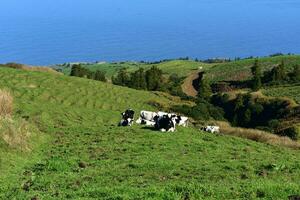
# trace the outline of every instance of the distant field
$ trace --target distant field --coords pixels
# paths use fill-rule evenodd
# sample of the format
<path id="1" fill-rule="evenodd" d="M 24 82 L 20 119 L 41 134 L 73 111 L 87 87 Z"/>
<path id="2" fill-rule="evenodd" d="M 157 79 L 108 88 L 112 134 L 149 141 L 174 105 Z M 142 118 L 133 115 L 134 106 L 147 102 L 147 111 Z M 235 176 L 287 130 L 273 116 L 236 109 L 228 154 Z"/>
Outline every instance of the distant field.
<path id="1" fill-rule="evenodd" d="M 200 66 L 204 68 L 210 65 L 204 63 L 186 60 L 173 60 L 171 61 L 167 61 L 156 64 L 148 64 L 137 62 L 126 62 L 114 63 L 110 63 L 88 64 L 83 64 L 82 66 L 86 67 L 93 71 L 100 70 L 105 71 L 107 76 L 110 78 L 111 77 L 117 73 L 119 69 L 123 68 L 127 68 L 129 72 L 136 70 L 141 67 L 145 69 L 148 69 L 152 67 L 152 66 L 156 66 L 162 70 L 165 74 L 170 74 L 168 75 L 175 73 L 182 77 L 184 77 L 190 74 L 193 70 L 198 70 Z M 72 68 L 68 67 L 64 67 L 63 69 L 62 67 L 64 74 L 69 74 Z"/>
<path id="2" fill-rule="evenodd" d="M 228 80 L 246 80 L 250 78 L 251 76 L 251 68 L 253 64 L 256 59 L 255 58 L 253 59 L 248 59 L 226 63 L 218 64 L 212 64 L 212 67 L 208 68 L 207 72 L 207 76 L 212 82 Z M 281 63 L 281 61 L 284 61 L 286 68 L 287 71 L 291 70 L 295 64 L 300 64 L 300 56 L 298 55 L 292 55 L 290 56 L 281 56 L 271 57 L 259 58 L 258 60 L 263 70 L 269 70 L 273 67 Z"/>
<path id="3" fill-rule="evenodd" d="M 273 87 L 263 90 L 263 93 L 269 96 L 278 97 L 288 97 L 293 99 L 298 103 L 300 103 L 300 85 L 286 85 L 288 86 L 283 86 Z"/>
<path id="4" fill-rule="evenodd" d="M 273 146 L 239 138 L 210 134 L 191 128 L 180 128 L 174 133 L 160 133 L 141 126 L 122 128 L 115 126 L 120 118 L 120 112 L 129 107 L 137 111 L 142 109 L 157 110 L 148 104 L 150 100 L 169 105 L 180 100 L 158 93 L 145 92 L 80 78 L 55 75 L 42 72 L 30 72 L 4 68 L 0 68 L 0 86 L 11 92 L 15 98 L 15 116 L 28 118 L 28 122 L 36 125 L 49 139 L 42 145 L 33 149 L 31 153 L 24 154 L 21 159 L 15 158 L 16 152 L 10 151 L 10 165 L 4 162 L 3 157 L 0 157 L 1 168 L 0 177 L 0 199 L 30 199 L 34 197 L 41 199 L 218 199 L 287 199 L 288 195 L 300 194 L 299 182 L 300 178 L 300 155 L 298 151 Z M 9 169 L 10 177 L 4 176 L 1 172 Z M 190 65 L 192 70 L 196 65 Z"/>

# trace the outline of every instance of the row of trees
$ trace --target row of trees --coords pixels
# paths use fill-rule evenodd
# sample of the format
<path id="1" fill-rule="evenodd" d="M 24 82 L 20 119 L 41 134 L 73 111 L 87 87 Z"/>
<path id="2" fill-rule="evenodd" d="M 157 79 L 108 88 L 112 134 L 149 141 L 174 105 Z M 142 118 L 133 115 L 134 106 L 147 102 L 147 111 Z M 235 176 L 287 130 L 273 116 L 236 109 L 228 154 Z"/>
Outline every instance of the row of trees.
<path id="1" fill-rule="evenodd" d="M 139 69 L 131 73 L 128 72 L 126 68 L 124 68 L 120 69 L 115 77 L 112 77 L 112 83 L 117 85 L 126 86 L 132 88 L 143 90 L 150 90 L 155 91 L 162 90 L 164 81 L 163 76 L 163 72 L 159 69 L 157 67 L 153 67 L 148 70 L 145 71 L 143 68 L 139 68 Z"/>
<path id="2" fill-rule="evenodd" d="M 117 76 L 112 77 L 112 83 L 116 85 L 119 85 L 128 87 L 140 90 L 159 91 L 163 91 L 168 92 L 174 95 L 180 96 L 184 95 L 181 89 L 181 83 L 182 79 L 175 74 L 170 75 L 169 77 L 165 77 L 163 74 L 162 70 L 153 65 L 150 69 L 146 70 L 142 68 L 140 68 L 137 70 L 132 72 L 128 72 L 126 68 L 124 68 L 120 69 L 116 75 Z"/>
<path id="3" fill-rule="evenodd" d="M 251 70 L 253 77 L 252 81 L 251 88 L 255 91 L 259 90 L 262 86 L 264 84 L 268 84 L 272 85 L 276 84 L 298 82 L 300 81 L 300 65 L 295 65 L 292 71 L 288 73 L 285 68 L 285 64 L 283 61 L 277 66 L 273 68 L 269 71 L 264 71 L 266 72 L 262 73 L 262 69 L 257 60 L 256 60 L 254 64 L 251 69 Z"/>
<path id="4" fill-rule="evenodd" d="M 100 70 L 98 70 L 94 72 L 88 69 L 83 67 L 79 64 L 75 64 L 74 66 L 73 64 L 70 75 L 71 76 L 81 77 L 86 78 L 101 81 L 106 82 L 107 80 L 104 72 Z"/>

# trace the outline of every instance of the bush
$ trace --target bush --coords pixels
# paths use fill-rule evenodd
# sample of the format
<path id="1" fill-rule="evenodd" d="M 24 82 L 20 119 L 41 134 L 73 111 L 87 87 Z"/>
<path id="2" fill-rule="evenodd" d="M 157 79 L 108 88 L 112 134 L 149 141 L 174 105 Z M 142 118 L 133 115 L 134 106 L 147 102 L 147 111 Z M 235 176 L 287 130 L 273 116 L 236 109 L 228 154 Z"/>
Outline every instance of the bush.
<path id="1" fill-rule="evenodd" d="M 298 140 L 300 137 L 300 130 L 299 126 L 295 125 L 294 126 L 287 128 L 283 130 L 279 133 L 282 136 L 286 136 L 294 140 Z"/>
<path id="2" fill-rule="evenodd" d="M 212 91 L 210 85 L 208 81 L 202 77 L 201 78 L 199 88 L 198 94 L 198 98 L 202 98 L 208 100 L 212 94 Z"/>
<path id="3" fill-rule="evenodd" d="M 93 80 L 103 81 L 101 82 L 106 82 L 107 81 L 105 76 L 105 72 L 101 71 L 102 70 L 97 70 L 95 73 L 93 78 L 95 79 Z"/>
<path id="4" fill-rule="evenodd" d="M 12 115 L 13 109 L 13 98 L 9 92 L 2 90 L 0 90 L 0 117 L 10 117 Z"/>
<path id="5" fill-rule="evenodd" d="M 222 108 L 215 106 L 214 106 L 208 102 L 202 99 L 200 99 L 197 101 L 197 105 L 193 106 L 189 106 L 185 105 L 178 106 L 178 105 L 173 107 L 172 110 L 175 112 L 181 113 L 187 116 L 191 117 L 196 120 L 207 120 L 211 119 L 218 120 L 224 120 L 224 112 Z"/>

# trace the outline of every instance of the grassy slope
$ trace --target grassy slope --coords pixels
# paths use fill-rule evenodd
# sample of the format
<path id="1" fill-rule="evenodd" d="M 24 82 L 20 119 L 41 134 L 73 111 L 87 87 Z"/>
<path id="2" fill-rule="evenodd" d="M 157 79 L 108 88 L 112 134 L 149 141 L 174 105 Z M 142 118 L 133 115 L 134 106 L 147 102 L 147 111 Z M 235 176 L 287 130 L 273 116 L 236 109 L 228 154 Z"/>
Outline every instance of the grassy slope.
<path id="1" fill-rule="evenodd" d="M 188 128 L 181 128 L 175 133 L 164 134 L 137 126 L 130 128 L 122 128 L 115 126 L 120 116 L 120 111 L 130 106 L 136 110 L 145 109 L 153 109 L 147 103 L 151 98 L 168 104 L 168 100 L 151 93 L 123 88 L 89 80 L 62 76 L 57 76 L 40 72 L 27 72 L 2 68 L 0 72 L 0 85 L 12 91 L 16 99 L 17 110 L 20 116 L 29 116 L 29 121 L 36 124 L 41 130 L 52 137 L 47 146 L 36 153 L 36 157 L 20 171 L 20 168 L 12 167 L 21 176 L 15 180 L 1 178 L 0 199 L 27 199 L 36 195 L 42 199 L 188 199 L 227 199 L 232 198 L 249 199 L 264 195 L 266 199 L 285 199 L 288 195 L 300 193 L 298 182 L 300 178 L 300 157 L 299 152 L 232 137 L 222 136 L 217 136 Z M 30 186 L 28 192 L 20 187 L 24 183 Z M 79 162 L 84 162 L 87 166 L 81 169 L 78 165 Z"/>
<path id="2" fill-rule="evenodd" d="M 216 64 L 207 70 L 208 74 L 208 78 L 213 82 L 218 81 L 229 80 L 227 81 L 234 80 L 246 80 L 250 78 L 251 76 L 251 68 L 253 64 L 256 59 L 246 59 L 244 60 L 237 61 L 226 63 L 220 64 Z M 281 63 L 281 61 L 284 61 L 287 70 L 291 70 L 294 65 L 296 64 L 300 64 L 300 56 L 298 55 L 294 55 L 290 56 L 286 56 L 268 57 L 259 58 L 258 60 L 260 65 L 261 65 L 263 70 L 269 70 L 276 65 Z"/>
<path id="3" fill-rule="evenodd" d="M 150 68 L 152 66 L 156 66 L 161 69 L 162 69 L 164 73 L 169 74 L 175 73 L 179 75 L 180 76 L 187 76 L 191 71 L 196 70 L 201 66 L 209 66 L 206 64 L 192 61 L 180 60 L 173 60 L 171 61 L 167 61 L 156 64 L 148 64 L 136 62 L 132 62 L 112 63 L 107 63 L 91 64 L 83 65 L 83 66 L 88 68 L 93 71 L 100 70 L 105 71 L 108 77 L 110 77 L 116 74 L 119 69 L 124 68 L 128 68 L 128 71 L 132 71 L 136 70 L 140 67 L 142 67 L 146 69 Z M 71 69 L 70 67 L 68 68 L 63 68 L 64 75 L 65 74 L 69 74 Z"/>
<path id="4" fill-rule="evenodd" d="M 164 73 L 168 74 L 177 73 L 180 77 L 192 76 L 196 73 L 200 66 L 201 68 L 207 72 L 207 77 L 213 82 L 217 81 L 230 80 L 248 80 L 251 76 L 251 67 L 256 59 L 244 59 L 244 60 L 229 62 L 230 63 L 212 64 L 206 64 L 204 63 L 186 60 L 177 60 L 167 61 L 157 64 L 149 64 L 134 62 L 109 63 L 89 64 L 84 66 L 94 71 L 98 69 L 102 70 L 106 72 L 108 77 L 110 77 L 116 74 L 118 70 L 124 67 L 129 69 L 127 71 L 133 71 L 141 67 L 147 69 L 154 65 L 163 70 Z M 258 59 L 264 71 L 269 69 L 278 64 L 283 60 L 285 62 L 287 70 L 291 70 L 295 64 L 300 64 L 300 55 L 293 55 L 289 56 L 265 57 Z M 300 92 L 299 87 L 295 87 L 294 85 L 287 85 L 283 87 L 278 87 L 266 88 L 264 94 L 272 96 L 286 96 L 294 99 L 299 102 L 299 98 L 297 94 Z M 70 73 L 71 68 L 63 68 L 63 72 L 66 74 Z M 185 90 L 189 90 L 188 86 L 184 85 Z"/>
<path id="5" fill-rule="evenodd" d="M 293 99 L 298 103 L 300 103 L 300 84 L 297 84 L 293 85 L 289 85 L 275 86 L 264 89 L 263 92 L 266 95 L 276 97 L 288 97 Z"/>

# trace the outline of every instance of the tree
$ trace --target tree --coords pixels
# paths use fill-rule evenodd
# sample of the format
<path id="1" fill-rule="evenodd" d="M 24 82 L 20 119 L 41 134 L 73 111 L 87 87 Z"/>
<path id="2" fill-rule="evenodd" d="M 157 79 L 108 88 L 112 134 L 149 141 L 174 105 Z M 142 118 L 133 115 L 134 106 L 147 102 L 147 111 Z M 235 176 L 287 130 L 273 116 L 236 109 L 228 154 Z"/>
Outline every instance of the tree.
<path id="1" fill-rule="evenodd" d="M 163 75 L 162 71 L 155 66 L 153 66 L 148 70 L 146 71 L 146 75 L 147 89 L 150 90 L 154 91 L 161 90 L 163 85 Z"/>
<path id="2" fill-rule="evenodd" d="M 210 86 L 209 82 L 205 79 L 203 78 L 205 77 L 201 77 L 199 88 L 198 94 L 198 98 L 208 100 L 212 94 L 211 86 Z"/>
<path id="3" fill-rule="evenodd" d="M 146 76 L 143 68 L 139 68 L 139 69 L 132 73 L 130 77 L 130 87 L 137 89 L 141 89 L 143 90 L 147 89 Z"/>
<path id="4" fill-rule="evenodd" d="M 93 77 L 93 73 L 89 70 L 88 69 L 83 67 L 79 64 L 74 64 L 72 67 L 70 75 L 71 76 L 84 77 L 92 79 Z"/>
<path id="5" fill-rule="evenodd" d="M 73 65 L 71 69 L 70 76 L 75 76 L 79 77 L 81 73 L 81 66 L 76 64 L 74 65 Z"/>
<path id="6" fill-rule="evenodd" d="M 281 81 L 284 81 L 286 79 L 285 66 L 284 62 L 282 60 L 281 64 L 280 64 L 276 67 L 273 68 L 271 72 L 272 80 L 273 83 L 277 83 Z"/>
<path id="7" fill-rule="evenodd" d="M 101 71 L 102 70 L 97 70 L 94 75 L 94 80 L 96 80 L 100 81 L 105 82 L 107 81 L 105 76 L 105 72 Z"/>
<path id="8" fill-rule="evenodd" d="M 254 91 L 258 91 L 261 87 L 262 84 L 261 81 L 262 72 L 261 74 L 261 68 L 258 63 L 258 60 L 255 60 L 255 62 L 251 69 L 251 70 L 253 77 L 252 84 L 252 88 Z"/>
<path id="9" fill-rule="evenodd" d="M 291 80 L 295 82 L 296 82 L 300 81 L 300 65 L 295 65 L 293 70 L 291 74 L 290 75 Z"/>
<path id="10" fill-rule="evenodd" d="M 119 70 L 115 78 L 114 76 L 112 79 L 113 84 L 124 86 L 128 86 L 129 82 L 130 82 L 130 78 L 126 69 L 127 68 L 123 68 Z"/>

